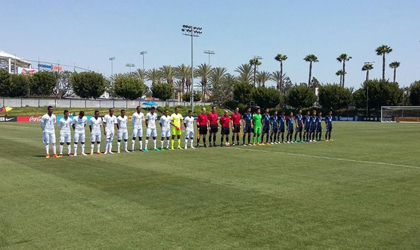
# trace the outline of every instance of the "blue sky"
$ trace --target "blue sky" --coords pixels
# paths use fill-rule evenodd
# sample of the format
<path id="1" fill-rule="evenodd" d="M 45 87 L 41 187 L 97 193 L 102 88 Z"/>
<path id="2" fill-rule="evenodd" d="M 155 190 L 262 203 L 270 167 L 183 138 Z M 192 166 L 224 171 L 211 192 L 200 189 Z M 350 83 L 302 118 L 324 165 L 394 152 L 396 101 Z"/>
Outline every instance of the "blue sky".
<path id="1" fill-rule="evenodd" d="M 111 70 L 109 57 L 115 56 L 114 73 L 128 72 L 127 63 L 134 63 L 137 68 L 142 66 L 140 51 L 145 50 L 149 51 L 145 59 L 146 69 L 168 65 L 190 64 L 190 42 L 188 37 L 181 35 L 181 25 L 188 24 L 203 27 L 203 34 L 195 40 L 195 65 L 207 62 L 208 58 L 202 51 L 211 49 L 216 53 L 212 58 L 212 65 L 226 67 L 231 74 L 238 65 L 248 62 L 255 54 L 263 57 L 260 70 L 272 71 L 278 70 L 279 65 L 273 58 L 278 53 L 286 54 L 289 58 L 284 64 L 285 71 L 293 82 L 307 82 L 308 64 L 302 60 L 306 55 L 312 53 L 318 56 L 319 62 L 314 65 L 313 75 L 323 83 L 339 82 L 335 72 L 342 67 L 335 59 L 340 53 L 347 53 L 353 57 L 347 67 L 346 85 L 358 88 L 366 75 L 361 71 L 364 61 L 375 61 L 375 68 L 371 73 L 372 77 L 381 77 L 381 58 L 375 54 L 375 48 L 382 44 L 387 44 L 395 50 L 387 57 L 387 64 L 393 61 L 401 61 L 397 79 L 404 86 L 420 79 L 420 0 L 395 1 L 383 0 L 364 1 L 360 0 L 286 1 L 281 0 L 273 1 L 224 0 L 202 1 L 164 1 L 160 0 L 134 1 L 113 1 L 109 0 L 95 1 L 48 1 L 44 0 L 32 1 L 22 1 L 2 0 L 1 9 L 3 23 L 0 42 L 0 50 L 28 59 L 38 59 L 85 67 L 98 71 L 108 76 Z M 387 77 L 392 79 L 392 71 L 387 66 Z"/>

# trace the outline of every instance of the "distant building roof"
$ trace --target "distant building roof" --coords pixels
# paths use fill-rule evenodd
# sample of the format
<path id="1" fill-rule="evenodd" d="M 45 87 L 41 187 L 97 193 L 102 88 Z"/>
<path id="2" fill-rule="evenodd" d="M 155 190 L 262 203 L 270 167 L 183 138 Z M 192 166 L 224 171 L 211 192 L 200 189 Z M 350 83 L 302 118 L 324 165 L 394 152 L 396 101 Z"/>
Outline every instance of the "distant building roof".
<path id="1" fill-rule="evenodd" d="M 3 51 L 0 51 L 0 58 L 11 58 L 12 60 L 16 60 L 22 63 L 28 64 L 32 64 L 31 63 L 23 59 L 11 54 L 7 53 Z"/>

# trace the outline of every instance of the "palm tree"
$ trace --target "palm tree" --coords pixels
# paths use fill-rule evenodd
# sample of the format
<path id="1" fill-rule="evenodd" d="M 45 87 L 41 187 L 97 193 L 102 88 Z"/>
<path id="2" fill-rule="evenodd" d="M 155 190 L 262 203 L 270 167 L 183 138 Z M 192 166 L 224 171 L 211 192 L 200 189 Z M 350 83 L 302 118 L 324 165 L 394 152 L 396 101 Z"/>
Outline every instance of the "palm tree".
<path id="1" fill-rule="evenodd" d="M 165 65 L 159 68 L 159 69 L 161 76 L 165 79 L 166 79 L 167 84 L 169 84 L 173 86 L 174 81 L 173 80 L 174 72 L 174 68 L 172 66 L 168 65 Z"/>
<path id="2" fill-rule="evenodd" d="M 342 54 L 338 57 L 337 56 L 337 61 L 343 64 L 342 72 L 343 72 L 340 82 L 340 86 L 344 87 L 345 83 L 345 74 L 347 73 L 345 68 L 346 62 L 347 61 L 348 61 L 353 58 L 352 57 L 344 53 Z"/>
<path id="3" fill-rule="evenodd" d="M 227 69 L 223 67 L 217 67 L 212 69 L 209 75 L 209 79 L 212 84 L 218 83 L 224 78 L 227 73 Z"/>
<path id="4" fill-rule="evenodd" d="M 180 90 L 181 94 L 179 98 L 182 98 L 187 80 L 190 78 L 190 67 L 185 65 L 186 64 L 181 64 L 174 69 L 174 74 L 181 82 Z"/>
<path id="5" fill-rule="evenodd" d="M 277 87 L 278 90 L 281 91 L 280 86 L 282 86 L 283 67 L 283 61 L 285 61 L 289 58 L 285 55 L 281 54 L 277 54 L 275 58 L 274 59 L 279 62 L 280 62 L 280 70 L 279 75 L 280 77 Z"/>
<path id="6" fill-rule="evenodd" d="M 389 67 L 392 68 L 394 70 L 393 81 L 395 84 L 396 80 L 396 71 L 399 66 L 400 66 L 400 62 L 395 61 L 391 63 L 390 62 Z"/>
<path id="7" fill-rule="evenodd" d="M 153 85 L 161 82 L 161 77 L 162 79 L 161 73 L 158 69 L 154 68 L 149 70 L 148 70 L 146 74 L 146 78 L 153 83 L 151 84 Z"/>
<path id="8" fill-rule="evenodd" d="M 257 67 L 262 64 L 261 63 L 258 59 L 259 58 L 254 58 L 249 61 L 249 64 L 254 67 L 253 72 L 253 82 L 255 88 L 256 85 L 256 79 Z"/>
<path id="9" fill-rule="evenodd" d="M 312 85 L 311 84 L 312 72 L 312 64 L 315 62 L 319 62 L 318 58 L 314 55 L 312 54 L 307 55 L 304 59 L 307 62 L 309 62 L 309 73 L 308 86 Z"/>
<path id="10" fill-rule="evenodd" d="M 242 64 L 234 71 L 240 74 L 239 75 L 238 79 L 242 82 L 244 82 L 249 83 L 251 78 L 252 72 L 252 66 L 249 64 Z"/>
<path id="11" fill-rule="evenodd" d="M 366 81 L 370 80 L 369 79 L 369 71 L 373 69 L 374 68 L 372 63 L 365 63 L 363 67 L 362 66 L 362 71 L 366 71 Z"/>
<path id="12" fill-rule="evenodd" d="M 204 63 L 204 64 L 199 65 L 195 71 L 196 75 L 202 78 L 201 79 L 200 83 L 202 88 L 202 90 L 203 96 L 202 94 L 203 102 L 206 98 L 206 92 L 207 88 L 208 78 L 211 72 L 212 68 L 210 65 Z"/>
<path id="13" fill-rule="evenodd" d="M 338 70 L 336 73 L 337 76 L 340 76 L 340 86 L 343 86 L 341 85 L 343 81 L 343 77 L 345 73 L 344 72 L 343 70 Z"/>
<path id="14" fill-rule="evenodd" d="M 377 55 L 382 56 L 383 65 L 382 66 L 382 80 L 385 80 L 385 70 L 386 60 L 385 55 L 390 53 L 392 52 L 392 48 L 390 46 L 386 45 L 381 45 L 375 50 Z"/>
<path id="15" fill-rule="evenodd" d="M 146 77 L 146 71 L 143 69 L 137 69 L 137 70 L 131 73 L 131 75 L 138 79 L 142 80 L 144 81 Z"/>
<path id="16" fill-rule="evenodd" d="M 266 71 L 260 71 L 262 72 L 258 72 L 257 77 L 258 87 L 265 87 L 265 83 L 269 80 L 271 79 L 271 73 Z"/>

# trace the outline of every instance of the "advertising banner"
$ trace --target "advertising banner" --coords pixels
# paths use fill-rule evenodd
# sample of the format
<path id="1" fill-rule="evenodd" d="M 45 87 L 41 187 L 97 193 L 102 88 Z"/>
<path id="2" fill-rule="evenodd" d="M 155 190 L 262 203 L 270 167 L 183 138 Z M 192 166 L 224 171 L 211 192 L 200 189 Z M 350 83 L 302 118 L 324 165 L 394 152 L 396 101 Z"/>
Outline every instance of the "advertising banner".
<path id="1" fill-rule="evenodd" d="M 38 67 L 40 71 L 44 70 L 45 71 L 51 71 L 53 69 L 52 65 L 44 64 L 38 64 Z"/>
<path id="2" fill-rule="evenodd" d="M 17 118 L 17 122 L 32 122 L 36 123 L 37 122 L 41 122 L 41 118 L 43 117 L 39 116 L 18 116 Z"/>
<path id="3" fill-rule="evenodd" d="M 1 116 L 0 118 L 0 122 L 15 122 L 17 121 L 17 117 L 13 116 Z"/>

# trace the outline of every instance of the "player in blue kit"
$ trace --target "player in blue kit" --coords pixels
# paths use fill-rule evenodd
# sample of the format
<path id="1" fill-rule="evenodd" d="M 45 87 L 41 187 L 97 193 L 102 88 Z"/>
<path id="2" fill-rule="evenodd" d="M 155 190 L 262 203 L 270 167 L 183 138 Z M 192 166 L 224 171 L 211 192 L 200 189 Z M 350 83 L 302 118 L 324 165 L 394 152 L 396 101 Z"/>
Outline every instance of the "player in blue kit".
<path id="1" fill-rule="evenodd" d="M 246 112 L 243 116 L 243 122 L 242 127 L 244 128 L 243 133 L 243 145 L 245 146 L 247 145 L 251 145 L 251 140 L 252 136 L 251 134 L 253 130 L 252 127 L 251 121 L 252 119 L 251 108 L 249 107 Z M 246 135 L 248 136 L 247 140 L 247 144 L 246 141 Z"/>
<path id="2" fill-rule="evenodd" d="M 270 140 L 271 144 L 278 144 L 278 136 L 277 138 L 278 132 L 278 113 L 276 110 L 273 115 L 270 119 L 271 127 L 272 131 L 271 129 Z"/>
<path id="3" fill-rule="evenodd" d="M 303 136 L 304 138 L 304 142 L 309 142 L 310 138 L 309 139 L 310 131 L 310 111 L 308 110 L 306 115 L 305 116 L 303 120 L 304 122 L 304 132 Z"/>
<path id="4" fill-rule="evenodd" d="M 284 139 L 285 125 L 286 121 L 285 112 L 281 112 L 283 113 L 279 116 L 278 120 L 279 126 L 278 140 L 280 143 L 280 135 L 281 137 L 281 143 L 284 143 Z"/>
<path id="5" fill-rule="evenodd" d="M 316 139 L 317 141 L 321 141 L 322 129 L 322 112 L 318 112 L 318 115 L 316 119 Z"/>
<path id="6" fill-rule="evenodd" d="M 328 115 L 327 117 L 326 115 L 325 121 L 326 125 L 326 129 L 325 140 L 328 141 L 334 141 L 331 139 L 332 123 L 332 119 L 333 121 L 332 115 L 332 111 L 330 111 Z"/>
<path id="7" fill-rule="evenodd" d="M 310 138 L 309 142 L 315 142 L 316 123 L 316 110 L 313 110 L 312 116 L 310 118 L 310 131 L 309 140 Z"/>
<path id="8" fill-rule="evenodd" d="M 298 143 L 297 139 L 297 135 L 299 135 L 299 141 L 302 142 L 302 138 L 303 124 L 302 110 L 300 109 L 299 108 L 298 113 L 295 118 L 296 128 L 295 136 L 294 139 L 294 143 Z"/>
<path id="9" fill-rule="evenodd" d="M 287 129 L 288 131 L 286 139 L 287 143 L 293 143 L 293 136 L 294 124 L 295 120 L 293 112 L 291 112 L 289 117 L 287 121 Z"/>
<path id="10" fill-rule="evenodd" d="M 262 132 L 261 143 L 264 144 L 264 135 L 266 138 L 265 144 L 268 145 L 269 145 L 269 141 L 270 127 L 270 118 L 271 118 L 269 113 L 269 109 L 267 108 L 265 113 L 263 114 L 262 119 Z"/>

